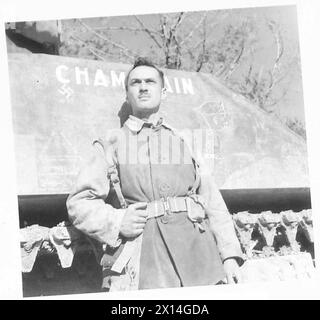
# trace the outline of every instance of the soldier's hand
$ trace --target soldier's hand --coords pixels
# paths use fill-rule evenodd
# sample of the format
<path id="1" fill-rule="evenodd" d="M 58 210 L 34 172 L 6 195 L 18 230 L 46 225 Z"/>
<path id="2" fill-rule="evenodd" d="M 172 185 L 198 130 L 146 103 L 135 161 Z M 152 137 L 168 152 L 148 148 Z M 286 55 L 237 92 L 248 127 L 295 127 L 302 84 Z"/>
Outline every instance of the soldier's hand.
<path id="1" fill-rule="evenodd" d="M 139 235 L 143 232 L 144 227 L 147 220 L 147 214 L 146 210 L 147 206 L 147 203 L 138 202 L 138 203 L 133 204 L 128 206 L 128 207 L 124 215 L 120 228 L 120 234 L 125 237 L 130 238 L 135 237 Z"/>
<path id="2" fill-rule="evenodd" d="M 225 260 L 223 264 L 227 279 L 228 284 L 237 283 L 238 283 L 242 282 L 240 269 L 238 264 L 236 260 L 232 258 Z"/>

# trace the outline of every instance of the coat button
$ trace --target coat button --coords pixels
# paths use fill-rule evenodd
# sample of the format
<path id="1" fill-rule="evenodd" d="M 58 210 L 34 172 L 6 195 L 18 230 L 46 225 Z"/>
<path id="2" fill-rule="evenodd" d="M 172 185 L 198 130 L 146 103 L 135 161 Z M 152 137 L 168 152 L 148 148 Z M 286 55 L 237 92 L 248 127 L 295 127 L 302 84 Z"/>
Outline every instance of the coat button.
<path id="1" fill-rule="evenodd" d="M 159 184 L 159 192 L 162 198 L 163 197 L 168 197 L 169 195 L 170 189 L 171 191 L 171 186 L 167 183 L 165 182 L 163 182 Z"/>
<path id="2" fill-rule="evenodd" d="M 160 218 L 160 219 L 163 224 L 167 224 L 168 222 L 168 217 L 169 216 L 165 215 Z"/>

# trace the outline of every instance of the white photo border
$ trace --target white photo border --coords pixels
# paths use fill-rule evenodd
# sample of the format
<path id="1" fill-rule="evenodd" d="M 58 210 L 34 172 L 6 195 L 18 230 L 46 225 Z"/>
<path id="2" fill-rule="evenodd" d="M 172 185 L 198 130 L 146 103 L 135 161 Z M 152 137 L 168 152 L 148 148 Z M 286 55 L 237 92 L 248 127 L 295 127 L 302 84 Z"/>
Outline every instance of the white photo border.
<path id="1" fill-rule="evenodd" d="M 4 22 L 14 21 L 63 19 L 81 17 L 91 17 L 142 14 L 165 12 L 191 11 L 287 5 L 297 5 L 299 28 L 305 109 L 312 203 L 315 237 L 315 250 L 316 262 L 319 262 L 319 234 L 320 221 L 317 215 L 320 210 L 320 193 L 319 154 L 318 139 L 320 126 L 318 119 L 319 112 L 317 104 L 319 90 L 317 86 L 316 78 L 319 71 L 319 45 L 316 41 L 316 30 L 320 30 L 319 22 L 320 6 L 318 0 L 285 1 L 259 0 L 227 0 L 210 2 L 205 0 L 199 0 L 191 2 L 162 0 L 157 2 L 145 0 L 135 1 L 116 0 L 110 7 L 110 2 L 94 0 L 86 2 L 58 0 L 49 2 L 37 0 L 22 1 L 14 0 L 2 0 L 0 6 L 0 16 L 1 30 L 0 34 L 1 96 L 0 135 L 1 142 L 0 189 L 0 250 L 1 254 L 0 275 L 0 299 L 22 299 L 22 288 L 21 265 L 19 245 L 19 229 L 16 178 L 14 156 L 12 120 L 9 89 L 7 56 L 4 29 Z M 319 271 L 317 268 L 316 281 L 297 281 L 275 282 L 221 286 L 212 286 L 169 289 L 148 290 L 144 291 L 108 293 L 108 299 L 177 299 L 234 299 L 320 299 L 320 293 L 319 287 L 320 281 Z M 106 293 L 67 295 L 32 298 L 37 299 L 106 299 Z"/>

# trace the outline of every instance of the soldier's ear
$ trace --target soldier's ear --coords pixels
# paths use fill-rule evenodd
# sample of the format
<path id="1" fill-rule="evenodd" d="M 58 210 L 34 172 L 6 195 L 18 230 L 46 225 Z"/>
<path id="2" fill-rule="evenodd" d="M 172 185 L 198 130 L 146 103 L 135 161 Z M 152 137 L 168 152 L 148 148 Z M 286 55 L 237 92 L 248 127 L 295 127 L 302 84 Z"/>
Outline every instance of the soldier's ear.
<path id="1" fill-rule="evenodd" d="M 162 100 L 166 98 L 167 95 L 167 91 L 166 87 L 163 87 L 161 90 L 161 98 Z"/>

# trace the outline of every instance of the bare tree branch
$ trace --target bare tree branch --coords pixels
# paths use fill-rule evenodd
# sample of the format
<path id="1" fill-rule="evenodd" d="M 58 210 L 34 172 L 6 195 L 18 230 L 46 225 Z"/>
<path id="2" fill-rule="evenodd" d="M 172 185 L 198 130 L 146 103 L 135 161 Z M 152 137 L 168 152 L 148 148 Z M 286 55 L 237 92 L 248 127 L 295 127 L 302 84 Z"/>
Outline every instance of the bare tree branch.
<path id="1" fill-rule="evenodd" d="M 199 21 L 196 26 L 192 27 L 190 25 L 189 29 L 192 29 L 188 35 L 184 36 L 184 40 L 179 44 L 182 45 L 189 39 L 189 38 L 193 36 L 193 33 L 202 25 L 200 24 L 204 22 L 204 20 L 207 20 L 208 16 L 207 12 L 205 13 L 204 13 Z M 215 27 L 219 25 L 229 14 L 230 13 L 220 14 L 219 12 L 219 21 L 217 18 L 215 22 L 210 21 L 210 29 L 215 29 Z M 214 37 L 212 37 L 212 32 L 210 32 L 210 37 L 207 37 L 206 41 L 207 45 L 215 43 L 212 40 L 210 43 L 210 38 L 213 38 L 214 40 Z M 197 48 L 202 42 L 203 41 L 202 39 L 194 45 L 193 44 L 193 48 Z M 183 17 L 186 17 L 186 13 L 185 16 Z"/>
<path id="2" fill-rule="evenodd" d="M 96 52 L 97 51 L 103 52 L 102 51 L 96 48 L 93 48 L 90 46 L 84 41 L 78 37 L 74 35 L 71 35 L 70 37 L 80 42 L 85 45 L 88 50 L 95 56 L 101 60 L 105 61 L 104 57 L 103 57 Z"/>
<path id="3" fill-rule="evenodd" d="M 247 84 L 250 80 L 253 69 L 253 66 L 251 62 L 246 78 L 246 82 Z"/>
<path id="4" fill-rule="evenodd" d="M 192 37 L 195 31 L 199 29 L 199 28 L 203 22 L 207 15 L 207 12 L 205 12 L 202 16 L 200 20 L 196 26 L 191 31 L 180 43 L 180 47 L 181 46 Z"/>
<path id="5" fill-rule="evenodd" d="M 241 58 L 243 54 L 245 45 L 243 44 L 246 43 L 242 39 L 240 49 L 238 53 L 234 59 L 229 65 L 229 70 L 225 76 L 224 75 L 224 80 L 227 80 L 235 70 L 236 68 L 239 64 Z"/>
<path id="6" fill-rule="evenodd" d="M 135 18 L 138 22 L 142 28 L 150 37 L 156 44 L 159 48 L 162 48 L 161 44 L 158 41 L 155 37 L 153 33 L 149 30 L 151 29 L 146 26 L 145 25 L 139 17 L 135 15 L 134 18 L 135 16 Z"/>
<path id="7" fill-rule="evenodd" d="M 122 50 L 124 55 L 131 59 L 131 60 L 135 60 L 134 59 L 135 54 L 129 49 L 125 47 L 120 44 L 115 42 L 108 38 L 104 36 L 103 36 L 94 30 L 85 23 L 80 19 L 77 19 L 80 23 L 82 25 L 89 31 L 101 39 Z M 127 53 L 130 52 L 131 54 Z"/>
<path id="8" fill-rule="evenodd" d="M 276 41 L 277 51 L 277 56 L 274 63 L 272 70 L 270 74 L 270 84 L 268 89 L 267 94 L 269 94 L 273 88 L 275 84 L 279 82 L 281 80 L 276 80 L 275 74 L 278 69 L 279 71 L 279 62 L 284 53 L 283 42 L 281 34 L 279 29 L 275 24 L 273 21 L 268 21 L 268 26 L 272 33 L 274 37 L 275 43 Z"/>
<path id="9" fill-rule="evenodd" d="M 206 49 L 207 33 L 207 25 L 206 27 L 207 18 L 205 18 L 203 22 L 203 34 L 202 39 L 203 37 L 202 43 L 202 47 L 201 45 L 202 51 L 198 57 L 197 65 L 196 70 L 196 72 L 199 72 L 201 70 L 205 60 L 207 60 L 206 52 L 207 48 Z"/>
<path id="10" fill-rule="evenodd" d="M 277 67 L 280 60 L 283 55 L 284 51 L 283 40 L 279 29 L 275 30 L 275 28 L 271 28 L 271 29 L 273 32 L 277 46 L 277 57 L 275 61 L 275 65 L 273 66 Z"/>
<path id="11" fill-rule="evenodd" d="M 267 108 L 269 106 L 273 106 L 279 103 L 287 94 L 289 90 L 289 88 L 285 88 L 287 89 L 283 90 L 282 94 L 279 98 L 275 99 L 273 99 L 275 100 L 271 103 L 266 104 Z"/>
<path id="12" fill-rule="evenodd" d="M 279 83 L 284 79 L 290 74 L 290 70 L 296 63 L 295 58 L 293 58 L 291 62 L 287 65 L 286 69 L 282 74 L 277 77 L 276 78 L 274 81 L 274 85 L 275 85 Z"/>
<path id="13" fill-rule="evenodd" d="M 185 13 L 184 12 L 180 12 L 177 19 L 176 23 L 173 25 L 171 29 L 174 34 L 175 34 L 177 29 L 184 19 L 185 15 Z"/>
<path id="14" fill-rule="evenodd" d="M 165 41 L 168 37 L 167 36 L 167 27 L 166 29 L 167 24 L 167 20 L 168 20 L 167 16 L 162 14 L 161 16 L 160 14 L 160 31 L 161 37 L 164 43 Z"/>
<path id="15" fill-rule="evenodd" d="M 123 31 L 140 32 L 145 32 L 145 30 L 141 28 L 136 28 L 124 26 L 116 27 L 105 26 L 103 27 L 96 27 L 92 28 L 93 30 L 98 31 L 102 30 L 119 31 Z M 155 35 L 159 35 L 159 32 L 148 29 L 150 33 Z"/>
<path id="16" fill-rule="evenodd" d="M 165 58 L 165 65 L 168 67 L 170 64 L 170 48 L 171 42 L 170 31 L 170 27 L 167 28 L 168 22 L 168 16 L 163 14 L 161 15 L 160 16 L 160 31 L 163 44 L 162 49 L 163 47 Z M 168 30 L 169 28 L 169 32 Z"/>
<path id="17" fill-rule="evenodd" d="M 203 43 L 204 39 L 201 39 L 201 40 L 195 43 L 196 44 L 189 49 L 193 51 L 198 48 L 199 48 L 199 45 L 200 47 Z"/>
<path id="18" fill-rule="evenodd" d="M 182 56 L 182 52 L 181 47 L 178 40 L 177 39 L 176 35 L 177 29 L 179 25 L 183 19 L 184 13 L 180 11 L 177 21 L 173 24 L 169 25 L 169 31 L 167 34 L 167 38 L 165 41 L 165 43 L 168 48 L 167 52 L 166 50 L 167 55 L 166 59 L 167 63 L 166 62 L 167 67 L 172 68 L 180 69 L 182 60 L 181 58 Z M 170 48 L 174 48 L 174 55 L 172 52 L 170 55 Z"/>

